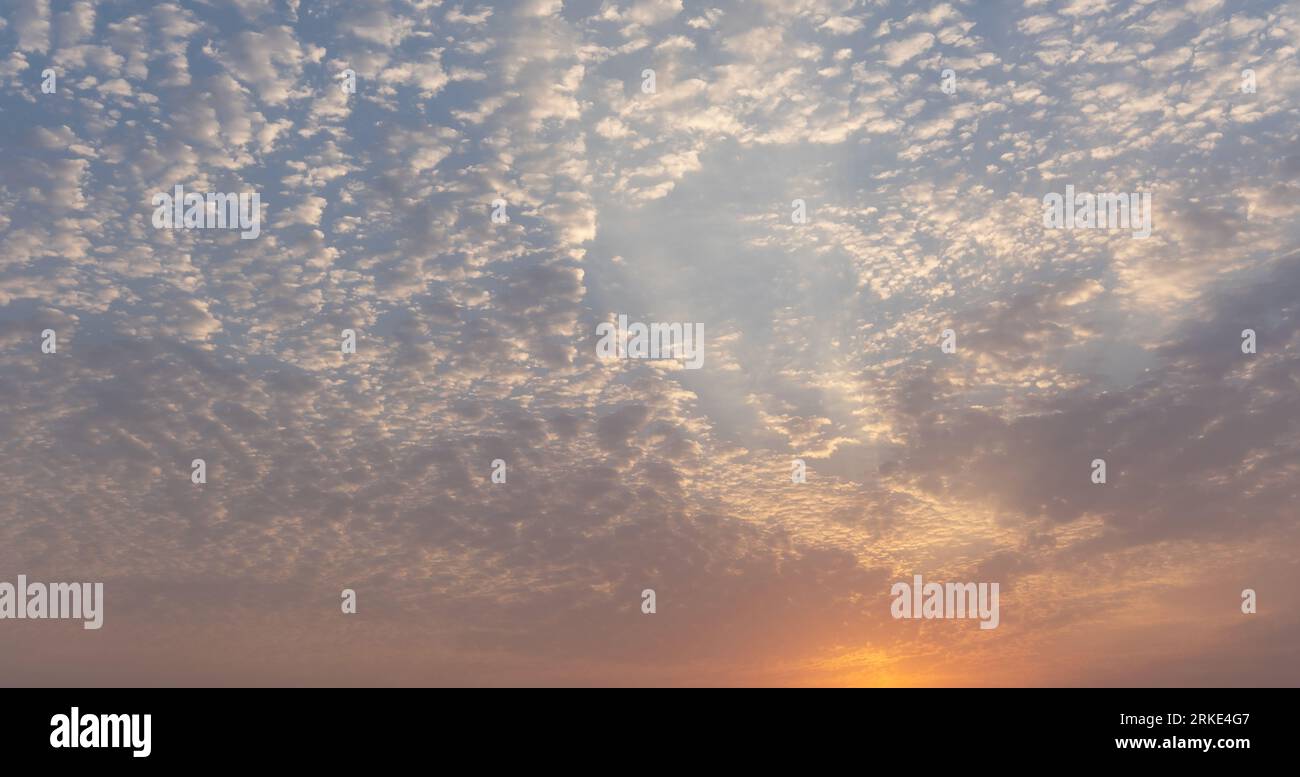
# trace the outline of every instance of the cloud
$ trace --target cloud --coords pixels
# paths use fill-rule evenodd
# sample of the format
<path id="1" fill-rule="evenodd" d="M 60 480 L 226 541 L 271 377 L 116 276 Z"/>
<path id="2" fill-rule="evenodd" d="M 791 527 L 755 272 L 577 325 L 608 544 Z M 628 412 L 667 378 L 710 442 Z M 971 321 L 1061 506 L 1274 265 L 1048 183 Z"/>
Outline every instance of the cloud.
<path id="1" fill-rule="evenodd" d="M 935 36 L 929 33 L 920 33 L 883 45 L 884 60 L 890 67 L 898 67 L 925 52 L 934 44 Z"/>
<path id="2" fill-rule="evenodd" d="M 1213 683 L 1267 683 L 1295 664 L 1293 572 L 1300 270 L 1297 245 L 1296 16 L 1281 2 L 1253 2 L 1218 20 L 1216 4 L 1035 3 L 1016 16 L 976 4 L 733 3 L 611 2 L 584 8 L 551 0 L 496 6 L 368 1 L 331 9 L 245 1 L 229 13 L 204 3 L 23 3 L 0 27 L 0 201 L 0 567 L 47 579 L 101 579 L 113 593 L 99 642 L 28 628 L 4 644 L 0 675 L 11 682 L 250 684 L 1170 684 L 1213 666 Z M 918 571 L 930 579 L 1001 581 L 1004 610 L 998 632 L 889 619 L 889 585 Z M 616 318 L 704 324 L 703 368 L 597 358 L 595 327 Z M 259 192 L 265 209 L 257 240 L 229 230 L 153 228 L 151 197 L 179 184 L 194 192 Z M 1079 191 L 1152 192 L 1153 232 L 1043 228 L 1042 198 L 1071 184 Z M 1234 599 L 1250 583 L 1270 606 L 1244 622 Z M 337 610 L 340 589 L 358 590 L 364 631 Z M 39 70 L 58 70 L 58 92 L 41 93 Z M 208 483 L 190 482 L 192 459 L 206 459 Z M 657 590 L 656 615 L 639 611 L 643 589 Z M 1242 68 L 1256 70 L 1258 91 L 1240 90 Z M 1095 458 L 1107 461 L 1107 484 L 1090 481 Z M 41 352 L 44 329 L 58 333 L 57 353 Z M 1258 352 L 1241 352 L 1245 328 L 1257 332 Z M 339 88 L 344 68 L 357 73 L 355 94 Z M 793 458 L 807 465 L 807 483 L 791 481 Z M 493 460 L 506 462 L 507 482 L 493 483 Z M 1232 649 L 1258 662 L 1224 667 Z M 41 674 L 55 652 L 62 675 Z"/>

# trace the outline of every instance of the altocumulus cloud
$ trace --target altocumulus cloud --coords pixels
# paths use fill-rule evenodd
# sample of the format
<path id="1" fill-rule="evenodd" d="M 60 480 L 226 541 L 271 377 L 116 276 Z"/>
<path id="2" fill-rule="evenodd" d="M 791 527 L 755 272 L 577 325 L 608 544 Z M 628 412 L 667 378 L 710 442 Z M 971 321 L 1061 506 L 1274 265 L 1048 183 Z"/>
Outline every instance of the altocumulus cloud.
<path id="1" fill-rule="evenodd" d="M 939 683 L 1296 682 L 1297 430 L 1300 120 L 1296 6 L 1285 3 L 980 3 L 730 2 L 302 3 L 117 3 L 19 1 L 0 13 L 0 568 L 44 580 L 104 581 L 105 628 L 76 634 L 5 622 L 0 676 L 5 682 L 304 683 Z M 889 619 L 889 583 L 912 576 L 1001 582 L 1001 626 L 991 631 Z M 1149 191 L 1155 204 L 1152 237 L 1042 228 L 1041 198 L 1070 184 L 1087 191 Z M 596 357 L 594 329 L 620 312 L 635 320 L 704 322 L 703 369 Z M 153 230 L 149 197 L 179 185 L 193 192 L 259 192 L 262 233 L 250 241 L 226 230 Z M 1260 613 L 1243 620 L 1237 592 L 1261 591 Z M 358 591 L 358 614 L 339 614 L 340 589 Z M 1108 483 L 1089 482 L 1092 459 L 1107 460 Z M 639 610 L 644 588 L 658 594 L 652 618 Z M 791 482 L 792 459 L 807 462 L 807 483 Z M 206 484 L 189 480 L 194 458 L 206 461 Z M 1245 328 L 1257 331 L 1257 353 L 1241 353 Z M 340 351 L 342 330 L 356 332 L 355 354 Z M 42 331 L 57 333 L 57 352 L 42 353 Z M 956 352 L 940 351 L 943 329 L 955 331 Z"/>

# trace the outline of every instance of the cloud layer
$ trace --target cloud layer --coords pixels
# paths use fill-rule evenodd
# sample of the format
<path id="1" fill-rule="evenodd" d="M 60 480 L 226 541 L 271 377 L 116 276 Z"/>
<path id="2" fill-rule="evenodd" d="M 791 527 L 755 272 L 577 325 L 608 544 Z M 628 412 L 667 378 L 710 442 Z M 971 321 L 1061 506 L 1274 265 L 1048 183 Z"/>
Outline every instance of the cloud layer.
<path id="1" fill-rule="evenodd" d="M 0 580 L 104 581 L 105 628 L 42 621 L 0 621 L 0 681 L 9 684 L 1300 684 L 1296 499 L 1300 490 L 1300 76 L 1294 3 L 1025 2 L 1022 7 L 839 0 L 415 2 L 164 4 L 21 1 L 0 15 Z M 912 577 L 1001 582 L 1001 625 L 891 619 L 889 585 Z M 640 321 L 703 322 L 704 368 L 597 359 L 595 327 L 622 312 Z M 262 233 L 153 229 L 151 196 L 180 184 L 193 191 L 261 193 Z M 1071 185 L 1082 191 L 1153 193 L 1153 234 L 1043 228 L 1042 197 Z M 358 614 L 340 613 L 341 589 L 357 591 Z M 1259 592 L 1259 613 L 1240 612 L 1244 588 Z M 192 459 L 206 460 L 207 484 L 190 483 Z M 1090 482 L 1093 459 L 1107 460 L 1107 484 Z M 356 331 L 356 353 L 340 353 L 341 330 Z M 1257 332 L 1257 354 L 1242 353 L 1242 330 Z M 640 612 L 644 588 L 658 595 L 653 617 Z M 791 483 L 793 459 L 807 463 L 807 483 Z M 491 482 L 493 460 L 506 461 L 507 483 Z M 57 333 L 57 353 L 41 353 L 45 329 Z M 954 330 L 956 353 L 940 351 L 943 330 Z"/>

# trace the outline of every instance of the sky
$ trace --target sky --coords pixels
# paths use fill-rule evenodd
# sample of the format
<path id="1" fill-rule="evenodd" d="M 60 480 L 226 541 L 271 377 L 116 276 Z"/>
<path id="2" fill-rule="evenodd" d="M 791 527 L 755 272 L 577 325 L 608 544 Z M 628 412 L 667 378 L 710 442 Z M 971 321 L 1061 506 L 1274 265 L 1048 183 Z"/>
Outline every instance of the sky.
<path id="1" fill-rule="evenodd" d="M 1300 6 L 1293 2 L 750 0 L 531 0 L 496 4 L 426 0 L 142 2 L 7 0 L 0 6 L 0 581 L 103 582 L 103 628 L 72 619 L 0 619 L 0 685 L 1300 686 L 1300 66 Z M 1000 586 L 998 627 L 967 618 L 895 618 L 893 586 L 914 577 Z M 596 328 L 618 319 L 702 324 L 703 363 L 600 357 Z M 260 233 L 156 227 L 154 196 L 184 191 L 259 194 Z M 1049 228 L 1043 198 L 1076 191 L 1150 194 L 1150 237 L 1125 229 Z"/>

